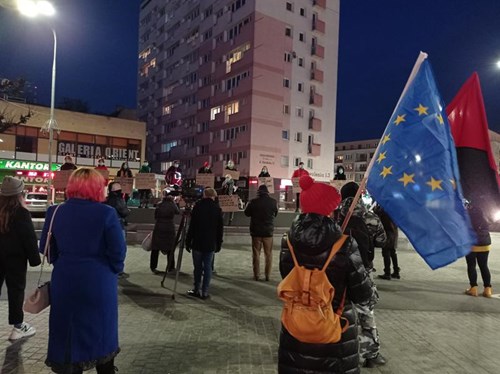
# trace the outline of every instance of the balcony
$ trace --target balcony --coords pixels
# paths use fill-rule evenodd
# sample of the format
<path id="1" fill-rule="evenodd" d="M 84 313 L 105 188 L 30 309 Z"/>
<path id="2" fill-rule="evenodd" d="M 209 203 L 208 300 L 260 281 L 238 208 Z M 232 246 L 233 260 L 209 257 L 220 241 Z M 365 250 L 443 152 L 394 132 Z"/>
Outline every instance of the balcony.
<path id="1" fill-rule="evenodd" d="M 312 30 L 323 34 L 325 33 L 326 26 L 325 22 L 320 20 L 316 18 L 313 18 L 312 25 Z"/>
<path id="2" fill-rule="evenodd" d="M 326 0 L 313 0 L 312 2 L 314 7 L 315 6 L 316 6 L 322 9 L 326 9 Z"/>
<path id="3" fill-rule="evenodd" d="M 318 107 L 322 107 L 323 105 L 323 96 L 314 92 L 311 92 L 310 95 L 310 99 L 309 103 Z"/>
<path id="4" fill-rule="evenodd" d="M 323 82 L 324 80 L 324 72 L 321 70 L 315 67 L 311 69 L 311 80 L 315 80 L 319 82 Z"/>
<path id="5" fill-rule="evenodd" d="M 320 132 L 322 129 L 322 123 L 321 119 L 312 117 L 310 118 L 309 119 L 309 130 L 316 131 Z"/>
<path id="6" fill-rule="evenodd" d="M 312 56 L 316 56 L 320 58 L 324 58 L 325 50 L 324 52 L 324 47 L 318 44 L 314 44 L 316 45 L 312 45 L 311 50 L 311 54 Z"/>
<path id="7" fill-rule="evenodd" d="M 321 144 L 320 144 L 313 143 L 308 145 L 308 155 L 313 156 L 320 156 L 321 152 Z"/>

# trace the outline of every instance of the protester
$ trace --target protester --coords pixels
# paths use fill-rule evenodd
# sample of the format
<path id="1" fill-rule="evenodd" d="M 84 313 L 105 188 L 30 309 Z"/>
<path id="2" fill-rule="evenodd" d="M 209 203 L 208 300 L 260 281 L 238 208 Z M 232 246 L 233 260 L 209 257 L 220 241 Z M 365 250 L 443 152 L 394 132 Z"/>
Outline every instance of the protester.
<path id="1" fill-rule="evenodd" d="M 126 219 L 130 213 L 130 211 L 127 206 L 123 198 L 122 188 L 119 182 L 111 182 L 108 186 L 108 195 L 105 201 L 106 204 L 114 208 L 117 212 L 122 229 L 124 237 L 126 239 L 126 231 L 127 221 Z"/>
<path id="2" fill-rule="evenodd" d="M 375 247 L 383 247 L 387 239 L 382 223 L 376 214 L 367 210 L 359 198 L 345 231 L 356 240 L 363 263 L 372 280 L 373 262 Z M 359 337 L 360 345 L 360 357 L 365 367 L 373 367 L 377 365 L 384 365 L 387 361 L 380 353 L 380 340 L 374 314 L 374 307 L 378 300 L 378 295 L 375 284 L 372 281 L 373 293 L 373 300 L 368 304 L 361 305 L 356 304 L 358 319 L 361 330 Z M 358 184 L 354 182 L 349 182 L 341 188 L 342 201 L 340 205 L 339 224 L 343 224 L 355 196 L 359 188 Z"/>
<path id="3" fill-rule="evenodd" d="M 226 195 L 232 195 L 234 191 L 234 188 L 235 182 L 231 175 L 230 174 L 226 174 L 223 182 L 222 185 L 223 194 Z"/>
<path id="4" fill-rule="evenodd" d="M 139 197 L 140 203 L 139 208 L 148 208 L 148 205 L 151 193 L 151 189 L 139 189 Z M 142 165 L 139 171 L 139 173 L 151 173 L 151 167 L 149 166 L 149 162 L 145 160 Z"/>
<path id="5" fill-rule="evenodd" d="M 96 367 L 98 374 L 114 374 L 114 358 L 120 350 L 118 343 L 118 274 L 123 270 L 126 251 L 126 244 L 118 217 L 114 209 L 102 203 L 103 197 L 103 177 L 93 169 L 81 168 L 72 173 L 67 186 L 68 201 L 60 206 L 54 218 L 49 261 L 53 266 L 50 289 L 51 303 L 49 321 L 49 339 L 46 363 L 54 372 L 75 374 Z M 49 207 L 40 242 L 40 249 L 44 248 L 50 223 L 56 207 Z"/>
<path id="6" fill-rule="evenodd" d="M 129 167 L 128 162 L 124 162 L 121 166 L 117 173 L 117 177 L 122 178 L 133 178 L 133 174 L 130 168 Z M 124 196 L 125 201 L 127 204 L 131 196 L 127 193 L 125 193 Z"/>
<path id="7" fill-rule="evenodd" d="M 379 216 L 387 236 L 387 240 L 385 244 L 382 248 L 382 254 L 384 262 L 384 275 L 378 275 L 378 278 L 387 280 L 391 280 L 391 278 L 400 279 L 400 269 L 398 265 L 398 259 L 396 250 L 398 241 L 398 228 L 384 209 L 378 204 L 373 211 Z M 392 261 L 393 271 L 391 274 L 391 262 Z"/>
<path id="8" fill-rule="evenodd" d="M 270 175 L 266 166 L 263 166 L 259 175 L 258 176 L 259 178 L 264 177 L 270 177 Z"/>
<path id="9" fill-rule="evenodd" d="M 108 171 L 108 169 L 105 165 L 105 160 L 102 158 L 101 157 L 98 161 L 98 166 L 95 167 L 96 170 Z M 105 186 L 107 186 L 109 181 L 109 179 L 107 178 L 105 178 Z M 104 178 L 104 175 L 103 176 Z"/>
<path id="10" fill-rule="evenodd" d="M 212 172 L 209 162 L 208 161 L 203 164 L 203 165 L 198 171 L 199 174 L 211 174 Z"/>
<path id="11" fill-rule="evenodd" d="M 173 165 L 168 168 L 165 175 L 165 180 L 167 185 L 172 186 L 179 186 L 179 188 L 182 184 L 182 171 L 180 167 L 180 164 L 178 160 L 173 161 Z"/>
<path id="12" fill-rule="evenodd" d="M 264 247 L 265 265 L 265 280 L 269 282 L 272 265 L 272 255 L 274 224 L 274 219 L 277 215 L 278 211 L 277 201 L 269 196 L 268 188 L 264 185 L 258 187 L 257 197 L 251 200 L 244 211 L 245 215 L 251 217 L 250 226 L 250 232 L 252 239 L 252 255 L 254 280 L 258 281 L 260 278 L 260 258 L 261 248 Z"/>
<path id="13" fill-rule="evenodd" d="M 220 252 L 223 240 L 223 230 L 222 213 L 221 209 L 215 201 L 217 194 L 213 188 L 206 188 L 203 193 L 203 198 L 194 205 L 191 215 L 191 220 L 186 239 L 186 248 L 188 252 L 192 250 L 193 263 L 194 267 L 194 288 L 188 292 L 188 295 L 199 297 L 203 299 L 209 298 L 209 287 L 212 274 L 212 265 L 214 252 Z"/>
<path id="14" fill-rule="evenodd" d="M 228 170 L 237 171 L 237 169 L 233 160 L 229 160 L 226 165 L 226 168 L 224 169 Z"/>
<path id="15" fill-rule="evenodd" d="M 292 175 L 292 178 L 299 178 L 306 175 L 310 175 L 308 171 L 304 169 L 304 164 L 303 162 L 299 162 L 299 168 L 294 171 Z M 299 212 L 300 204 L 300 193 L 296 193 L 296 208 L 295 212 Z"/>
<path id="16" fill-rule="evenodd" d="M 64 163 L 61 165 L 60 169 L 61 171 L 70 170 L 76 170 L 77 168 L 77 166 L 75 165 L 71 156 L 67 155 L 64 159 Z"/>
<path id="17" fill-rule="evenodd" d="M 280 336 L 278 359 L 278 373 L 359 373 L 358 337 L 358 329 L 355 310 L 352 304 L 368 305 L 373 298 L 373 291 L 370 278 L 365 270 L 355 241 L 349 237 L 327 267 L 326 273 L 330 282 L 335 289 L 335 293 L 332 305 L 336 313 L 341 309 L 342 300 L 345 294 L 345 305 L 341 316 L 350 323 L 338 343 L 322 344 L 303 343 L 294 338 L 282 325 Z M 310 268 L 322 268 L 334 244 L 342 235 L 340 227 L 329 217 L 340 201 L 339 193 L 335 188 L 323 183 L 317 183 L 309 176 L 302 176 L 300 180 L 302 214 L 297 217 L 288 233 L 288 237 L 300 265 Z M 280 257 L 280 273 L 283 278 L 291 271 L 294 265 L 288 246 L 284 240 Z"/>
<path id="18" fill-rule="evenodd" d="M 25 207 L 23 198 L 24 182 L 18 179 L 6 175 L 0 187 L 0 294 L 5 280 L 7 288 L 8 300 L 8 319 L 13 328 L 8 339 L 12 341 L 31 336 L 36 333 L 36 329 L 24 321 L 23 306 L 26 283 L 27 263 L 32 267 L 37 266 L 41 263 L 37 243 L 37 239 L 29 211 Z"/>
<path id="19" fill-rule="evenodd" d="M 468 210 L 472 225 L 477 237 L 477 243 L 472 247 L 472 251 L 466 256 L 468 279 L 469 277 L 470 288 L 465 291 L 465 294 L 472 296 L 478 296 L 478 289 L 476 263 L 479 267 L 484 287 L 482 295 L 488 298 L 492 297 L 491 275 L 488 265 L 488 260 L 491 243 L 491 239 L 488 224 L 481 209 L 471 203 Z"/>
<path id="20" fill-rule="evenodd" d="M 336 170 L 336 173 L 334 177 L 334 180 L 346 180 L 346 178 L 345 171 L 343 166 L 338 166 Z"/>
<path id="21" fill-rule="evenodd" d="M 150 269 L 154 274 L 158 274 L 157 268 L 158 264 L 159 252 L 167 255 L 167 272 L 175 271 L 175 249 L 176 245 L 175 241 L 176 237 L 176 233 L 174 221 L 174 216 L 181 213 L 179 209 L 174 201 L 174 197 L 170 195 L 166 189 L 163 194 L 162 202 L 157 205 L 155 212 L 155 223 L 152 240 L 152 248 L 150 256 Z"/>

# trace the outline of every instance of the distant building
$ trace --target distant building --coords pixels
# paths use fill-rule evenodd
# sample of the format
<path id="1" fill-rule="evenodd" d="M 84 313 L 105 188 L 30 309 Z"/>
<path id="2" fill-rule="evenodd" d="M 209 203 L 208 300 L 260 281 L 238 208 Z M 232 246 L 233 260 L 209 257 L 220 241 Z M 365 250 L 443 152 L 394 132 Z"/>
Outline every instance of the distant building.
<path id="1" fill-rule="evenodd" d="M 257 175 L 263 166 L 267 166 L 273 177 L 289 178 L 301 160 L 315 178 L 325 180 L 333 179 L 333 146 L 335 137 L 339 12 L 339 0 L 300 0 L 288 1 L 254 0 L 145 0 L 141 4 L 139 38 L 138 114 L 140 120 L 147 123 L 147 156 L 156 172 L 167 170 L 173 160 L 181 160 L 181 168 L 190 176 L 207 160 L 211 163 L 216 174 L 221 175 L 227 161 L 232 160 L 243 175 Z"/>

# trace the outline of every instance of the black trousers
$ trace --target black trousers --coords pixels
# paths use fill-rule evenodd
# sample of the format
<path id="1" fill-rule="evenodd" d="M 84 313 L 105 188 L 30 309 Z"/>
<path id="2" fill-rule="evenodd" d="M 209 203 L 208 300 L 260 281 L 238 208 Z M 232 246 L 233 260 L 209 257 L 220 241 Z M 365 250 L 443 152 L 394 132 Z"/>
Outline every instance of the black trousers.
<path id="1" fill-rule="evenodd" d="M 398 263 L 397 253 L 395 248 L 382 248 L 382 253 L 384 264 L 384 274 L 386 275 L 390 275 L 391 273 L 391 261 L 392 263 L 393 269 L 395 274 L 399 274 L 399 270 Z"/>
<path id="2" fill-rule="evenodd" d="M 114 359 L 112 359 L 112 360 L 104 364 L 96 366 L 96 370 L 98 374 L 115 374 L 114 365 Z M 71 374 L 82 374 L 84 370 L 76 370 L 78 371 L 73 370 Z"/>
<path id="3" fill-rule="evenodd" d="M 150 269 L 153 271 L 157 269 L 159 256 L 160 251 L 156 250 L 152 250 L 150 256 Z M 167 271 L 171 271 L 175 269 L 175 250 L 170 252 L 167 256 Z"/>
<path id="4" fill-rule="evenodd" d="M 298 211 L 300 207 L 300 193 L 296 193 L 296 210 Z"/>
<path id="5" fill-rule="evenodd" d="M 0 294 L 4 281 L 7 287 L 9 312 L 9 324 L 13 325 L 22 323 L 24 319 L 23 307 L 26 283 L 26 278 L 27 266 L 26 262 L 16 264 L 6 263 L 2 257 L 2 262 L 0 265 Z"/>
<path id="6" fill-rule="evenodd" d="M 467 269 L 469 280 L 471 287 L 478 286 L 477 279 L 476 262 L 479 267 L 484 286 L 485 287 L 491 287 L 491 275 L 487 263 L 488 259 L 489 251 L 484 252 L 472 252 L 466 256 Z"/>

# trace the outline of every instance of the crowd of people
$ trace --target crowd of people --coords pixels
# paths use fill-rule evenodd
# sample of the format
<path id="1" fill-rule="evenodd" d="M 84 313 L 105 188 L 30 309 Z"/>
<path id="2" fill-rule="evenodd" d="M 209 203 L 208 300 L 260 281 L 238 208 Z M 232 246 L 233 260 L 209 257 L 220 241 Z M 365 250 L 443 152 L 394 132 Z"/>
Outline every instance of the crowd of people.
<path id="1" fill-rule="evenodd" d="M 5 177 L 0 188 L 0 291 L 4 281 L 7 287 L 9 308 L 8 323 L 13 326 L 9 338 L 13 341 L 35 335 L 36 329 L 24 321 L 23 306 L 26 283 L 27 266 L 38 266 L 46 241 L 50 239 L 50 253 L 46 259 L 53 267 L 50 287 L 51 301 L 48 349 L 46 363 L 55 373 L 79 373 L 95 367 L 99 374 L 115 373 L 114 359 L 120 350 L 118 342 L 118 278 L 123 273 L 126 250 L 126 221 L 129 211 L 120 183 L 115 181 L 107 184 L 107 198 L 105 192 L 106 180 L 100 172 L 90 168 L 80 168 L 73 171 L 67 185 L 65 203 L 49 207 L 39 245 L 30 215 L 23 202 L 24 183 L 17 178 Z M 323 269 L 330 285 L 335 291 L 330 307 L 341 316 L 342 331 L 338 341 L 311 345 L 282 325 L 279 341 L 278 366 L 279 373 L 302 372 L 357 373 L 360 366 L 373 367 L 386 364 L 386 358 L 380 353 L 380 338 L 376 324 L 375 311 L 379 297 L 373 275 L 375 270 L 373 264 L 376 248 L 381 248 L 384 265 L 383 273 L 377 277 L 383 282 L 401 277 L 397 254 L 398 228 L 381 206 L 367 207 L 359 198 L 359 185 L 354 182 L 345 183 L 339 192 L 334 186 L 314 181 L 301 162 L 293 177 L 298 178 L 301 191 L 297 196 L 297 216 L 281 243 L 279 270 L 282 278 L 287 278 L 298 265 L 308 269 Z M 191 253 L 193 264 L 193 287 L 187 295 L 204 300 L 209 298 L 215 253 L 221 250 L 223 242 L 223 213 L 217 201 L 217 191 L 207 186 L 201 199 L 193 205 L 186 237 L 186 250 Z M 265 185 L 260 185 L 255 198 L 247 204 L 244 214 L 250 218 L 253 279 L 269 281 L 271 277 L 274 228 L 279 206 Z M 149 268 L 156 274 L 160 252 L 167 256 L 167 272 L 175 272 L 174 255 L 178 238 L 174 218 L 182 212 L 168 189 L 156 207 Z M 478 241 L 466 259 L 470 285 L 465 294 L 478 296 L 476 263 L 480 269 L 484 284 L 483 296 L 492 297 L 491 276 L 487 265 L 488 253 L 491 243 L 487 223 L 479 210 L 473 206 L 470 211 L 473 225 L 478 235 Z M 174 164 L 170 174 L 174 185 L 181 172 L 178 164 Z M 349 236 L 334 254 L 331 250 L 344 234 Z M 132 175 L 125 162 L 118 174 L 124 176 Z M 260 257 L 263 248 L 265 262 L 263 279 L 261 274 Z M 225 180 L 228 195 L 232 193 L 229 173 Z M 211 168 L 207 162 L 198 173 L 207 173 Z M 264 166 L 259 177 L 270 177 L 268 170 Z M 144 162 L 142 172 L 150 172 L 149 165 Z M 233 163 L 227 170 L 236 170 Z M 53 218 L 53 226 L 49 230 L 49 223 Z M 345 233 L 340 228 L 345 222 Z"/>

